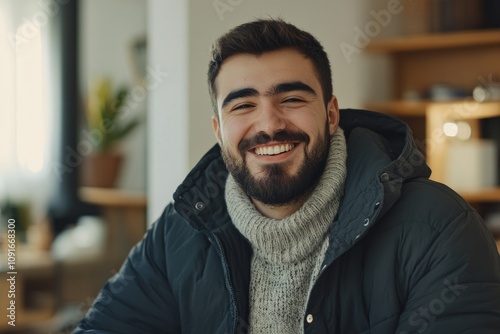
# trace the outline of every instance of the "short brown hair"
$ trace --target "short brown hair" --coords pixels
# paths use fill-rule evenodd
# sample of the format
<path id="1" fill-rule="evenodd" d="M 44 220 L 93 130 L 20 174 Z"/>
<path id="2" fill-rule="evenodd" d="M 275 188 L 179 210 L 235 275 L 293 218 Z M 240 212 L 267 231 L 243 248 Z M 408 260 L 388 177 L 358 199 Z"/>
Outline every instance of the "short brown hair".
<path id="1" fill-rule="evenodd" d="M 211 54 L 212 58 L 209 64 L 208 77 L 209 91 L 213 108 L 217 116 L 216 90 L 215 81 L 223 62 L 228 58 L 233 55 L 246 53 L 256 55 L 260 55 L 266 52 L 287 48 L 295 49 L 307 58 L 311 60 L 315 69 L 323 91 L 325 106 L 333 95 L 331 72 L 330 64 L 327 55 L 322 46 L 312 35 L 299 29 L 295 26 L 280 19 L 261 19 L 237 26 L 216 40 L 212 47 Z"/>

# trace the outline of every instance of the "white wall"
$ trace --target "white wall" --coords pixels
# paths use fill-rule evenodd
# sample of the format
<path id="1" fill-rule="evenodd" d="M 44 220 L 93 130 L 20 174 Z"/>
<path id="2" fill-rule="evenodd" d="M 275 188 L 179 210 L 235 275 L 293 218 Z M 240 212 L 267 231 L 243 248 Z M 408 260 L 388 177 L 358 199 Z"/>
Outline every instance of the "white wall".
<path id="1" fill-rule="evenodd" d="M 149 4 L 150 18 L 150 44 L 153 48 L 153 63 L 162 56 L 175 62 L 168 64 L 177 74 L 166 79 L 170 86 L 175 87 L 175 94 L 152 93 L 153 104 L 149 107 L 150 117 L 157 119 L 162 124 L 154 124 L 150 134 L 149 181 L 149 221 L 157 217 L 189 170 L 215 142 L 210 120 L 212 113 L 207 87 L 206 76 L 210 46 L 215 39 L 232 27 L 257 18 L 280 17 L 313 34 L 322 43 L 330 57 L 333 74 L 334 91 L 342 108 L 361 108 L 366 100 L 387 95 L 388 79 L 386 61 L 382 59 L 375 60 L 363 54 L 356 54 L 347 59 L 340 47 L 341 41 L 355 46 L 356 28 L 364 29 L 366 24 L 374 19 L 370 14 L 371 10 L 378 11 L 387 7 L 389 0 L 370 2 L 363 0 L 251 0 L 189 0 L 187 8 L 180 6 L 181 0 L 151 0 Z M 391 24 L 380 29 L 380 36 L 392 34 L 396 19 Z M 180 160 L 170 170 L 167 163 L 158 159 Z M 176 135 L 168 134 L 163 127 L 177 129 Z M 180 50 L 187 56 L 187 63 L 178 58 Z M 159 119 L 168 117 L 177 124 L 167 124 Z M 162 172 L 155 172 L 155 164 L 162 165 Z M 167 153 L 173 153 L 167 157 L 159 158 Z M 164 21 L 174 20 L 170 25 Z M 182 39 L 187 31 L 187 40 Z M 182 75 L 187 74 L 187 82 Z"/>
<path id="2" fill-rule="evenodd" d="M 150 103 L 148 111 L 148 171 L 147 175 L 148 187 L 148 222 L 152 223 L 161 213 L 167 203 L 171 201 L 173 193 L 188 171 L 188 159 L 189 153 L 188 144 L 194 134 L 188 132 L 188 102 L 192 95 L 188 90 L 188 50 L 187 27 L 188 15 L 186 2 L 182 0 L 149 0 L 148 53 L 148 61 L 151 67 L 159 69 L 169 74 L 156 89 L 151 89 L 149 99 Z"/>
<path id="3" fill-rule="evenodd" d="M 147 33 L 147 0 L 85 0 L 80 2 L 81 13 L 80 18 L 80 83 L 82 94 L 85 98 L 97 78 L 109 77 L 117 89 L 119 85 L 126 85 L 132 90 L 142 83 L 136 81 L 131 48 L 131 44 L 138 38 L 145 37 Z M 146 191 L 146 122 L 144 121 L 121 145 L 120 150 L 125 153 L 126 158 L 119 181 L 118 187 L 124 189 Z M 147 98 L 137 94 L 135 100 L 137 107 L 130 108 L 130 114 L 146 116 Z"/>

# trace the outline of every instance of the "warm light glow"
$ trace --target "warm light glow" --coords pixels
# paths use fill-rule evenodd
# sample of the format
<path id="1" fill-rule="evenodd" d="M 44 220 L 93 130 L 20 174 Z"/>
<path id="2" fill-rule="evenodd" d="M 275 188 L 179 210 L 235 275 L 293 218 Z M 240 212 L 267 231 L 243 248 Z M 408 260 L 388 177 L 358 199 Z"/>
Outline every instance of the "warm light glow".
<path id="1" fill-rule="evenodd" d="M 452 122 L 448 122 L 443 124 L 443 130 L 444 134 L 448 137 L 456 137 L 458 133 L 458 127 L 456 123 Z"/>
<path id="2" fill-rule="evenodd" d="M 470 124 L 466 122 L 462 121 L 458 122 L 457 121 L 457 125 L 458 131 L 457 138 L 464 141 L 470 139 L 472 134 L 472 130 Z"/>
<path id="3" fill-rule="evenodd" d="M 463 121 L 458 121 L 460 122 L 447 122 L 443 124 L 443 130 L 444 134 L 448 137 L 455 138 L 462 140 L 467 140 L 471 138 L 472 131 L 471 127 L 467 122 Z"/>
<path id="4" fill-rule="evenodd" d="M 16 60 L 16 134 L 17 156 L 20 166 L 29 171 L 35 173 L 40 172 L 44 165 L 44 161 L 47 139 L 45 132 L 46 129 L 47 111 L 44 107 L 44 101 L 42 79 L 43 68 L 42 65 L 42 47 L 41 34 L 37 34 L 21 47 L 17 49 Z M 23 27 L 22 25 L 18 31 L 22 31 Z"/>

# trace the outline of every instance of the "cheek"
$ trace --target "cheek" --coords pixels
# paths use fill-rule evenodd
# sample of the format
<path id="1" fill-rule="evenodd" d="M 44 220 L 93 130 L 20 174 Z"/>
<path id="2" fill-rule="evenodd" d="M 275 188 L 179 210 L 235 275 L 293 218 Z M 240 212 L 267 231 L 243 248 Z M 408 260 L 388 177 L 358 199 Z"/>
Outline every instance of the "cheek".
<path id="1" fill-rule="evenodd" d="M 240 141 L 244 138 L 246 131 L 244 124 L 237 119 L 230 119 L 222 121 L 222 125 L 220 131 L 222 140 L 225 145 L 232 150 L 232 149 L 238 145 Z"/>
<path id="2" fill-rule="evenodd" d="M 308 115 L 300 115 L 294 119 L 289 123 L 296 129 L 305 133 L 310 136 L 311 141 L 314 141 L 314 139 L 318 134 L 322 134 L 324 132 L 326 125 L 326 119 L 318 119 L 318 117 L 311 117 Z"/>

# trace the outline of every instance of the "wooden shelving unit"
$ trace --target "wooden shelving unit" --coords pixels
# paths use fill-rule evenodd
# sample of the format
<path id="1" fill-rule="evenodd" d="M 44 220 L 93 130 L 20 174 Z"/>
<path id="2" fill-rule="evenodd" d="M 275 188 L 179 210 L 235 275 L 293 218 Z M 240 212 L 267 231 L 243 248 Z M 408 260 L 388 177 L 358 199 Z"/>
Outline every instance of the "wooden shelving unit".
<path id="1" fill-rule="evenodd" d="M 9 326 L 7 322 L 9 319 L 5 317 L 0 323 L 0 332 L 6 331 L 12 329 L 22 331 L 34 324 L 42 322 L 48 319 L 54 314 L 55 310 L 56 302 L 54 282 L 56 277 L 54 269 L 56 264 L 48 252 L 33 251 L 20 246 L 16 249 L 16 253 L 15 298 L 14 299 L 16 308 L 15 316 L 16 316 L 15 327 Z M 0 291 L 5 295 L 0 298 L 0 305 L 2 310 L 6 310 L 9 305 L 9 300 L 7 297 L 7 291 L 9 291 L 7 279 L 11 276 L 7 268 L 6 263 L 0 263 Z M 1 256 L 6 258 L 6 254 L 1 252 Z"/>
<path id="2" fill-rule="evenodd" d="M 147 200 L 146 195 L 140 192 L 127 191 L 109 188 L 81 187 L 79 191 L 79 195 L 82 201 L 92 204 L 98 205 L 106 222 L 107 230 L 107 254 L 110 258 L 118 260 L 123 260 L 128 253 L 132 246 L 141 240 L 147 228 L 146 217 Z"/>
<path id="3" fill-rule="evenodd" d="M 17 249 L 16 262 L 16 327 L 9 326 L 6 320 L 0 322 L 0 332 L 9 330 L 24 333 L 43 325 L 50 327 L 54 319 L 58 307 L 67 303 L 78 303 L 80 312 L 89 306 L 89 301 L 97 295 L 103 283 L 119 269 L 125 257 L 129 251 L 143 236 L 146 230 L 145 212 L 147 205 L 147 199 L 145 194 L 140 192 L 126 191 L 116 189 L 84 187 L 79 189 L 79 195 L 82 201 L 97 205 L 101 208 L 107 229 L 106 252 L 102 258 L 73 261 L 56 261 L 51 253 L 32 249 L 25 245 L 20 244 Z M 0 298 L 0 306 L 4 311 L 9 306 L 7 297 L 8 285 L 8 271 L 5 263 L 0 260 L 0 291 L 6 295 Z M 7 258 L 6 254 L 0 249 L 1 258 Z"/>
<path id="4" fill-rule="evenodd" d="M 376 102 L 375 107 L 380 110 L 385 109 L 391 112 L 414 115 L 421 114 L 426 101 L 412 102 L 401 101 L 405 91 L 411 91 L 426 92 L 433 84 L 450 84 L 470 91 L 476 86 L 487 79 L 489 74 L 500 74 L 500 29 L 487 30 L 424 35 L 384 40 L 375 40 L 365 48 L 365 52 L 388 54 L 391 58 L 394 71 L 391 101 Z"/>
<path id="5" fill-rule="evenodd" d="M 390 57 L 393 69 L 392 86 L 392 97 L 388 100 L 366 102 L 365 108 L 393 115 L 406 121 L 411 127 L 418 142 L 422 143 L 427 157 L 427 161 L 433 171 L 432 178 L 438 181 L 444 182 L 446 169 L 445 165 L 448 143 L 443 133 L 444 122 L 465 121 L 471 126 L 473 138 L 481 138 L 480 120 L 500 116 L 500 101 L 477 103 L 470 97 L 446 102 L 438 102 L 425 99 L 409 101 L 403 99 L 407 92 L 417 92 L 424 97 L 433 85 L 440 84 L 450 85 L 471 92 L 473 88 L 490 80 L 492 74 L 497 80 L 500 76 L 500 29 L 471 31 L 412 36 L 383 40 L 375 40 L 364 49 L 369 53 L 385 53 Z M 500 204 L 500 186 L 488 189 L 460 192 L 463 197 L 477 208 L 487 204 Z"/>

